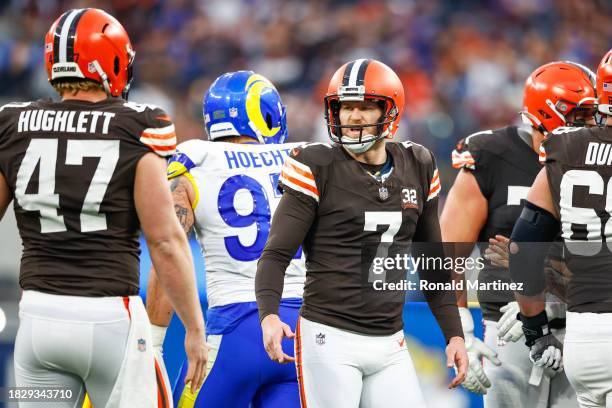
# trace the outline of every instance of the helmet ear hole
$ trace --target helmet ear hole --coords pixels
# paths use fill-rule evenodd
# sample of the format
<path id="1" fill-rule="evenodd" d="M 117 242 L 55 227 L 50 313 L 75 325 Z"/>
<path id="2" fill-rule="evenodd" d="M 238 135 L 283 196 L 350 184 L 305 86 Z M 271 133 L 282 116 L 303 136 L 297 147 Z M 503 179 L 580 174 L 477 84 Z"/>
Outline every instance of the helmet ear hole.
<path id="1" fill-rule="evenodd" d="M 551 119 L 551 116 L 546 112 L 542 110 L 539 110 L 538 112 L 543 118 L 547 119 Z"/>
<path id="2" fill-rule="evenodd" d="M 266 113 L 265 120 L 267 126 L 270 131 L 273 127 L 271 114 L 270 113 Z"/>
<path id="3" fill-rule="evenodd" d="M 113 70 L 116 77 L 119 73 L 120 69 L 120 61 L 118 56 L 115 56 L 114 63 L 114 68 Z"/>
<path id="4" fill-rule="evenodd" d="M 109 25 L 109 23 L 106 23 L 103 27 L 101 31 L 103 33 L 105 33 L 105 31 Z"/>

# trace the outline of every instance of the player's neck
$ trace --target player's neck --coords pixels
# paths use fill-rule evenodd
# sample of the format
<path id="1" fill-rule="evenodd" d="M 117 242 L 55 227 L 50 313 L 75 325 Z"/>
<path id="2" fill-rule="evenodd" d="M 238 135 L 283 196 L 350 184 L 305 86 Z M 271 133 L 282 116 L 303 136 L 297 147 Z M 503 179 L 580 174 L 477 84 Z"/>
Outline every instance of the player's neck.
<path id="1" fill-rule="evenodd" d="M 78 100 L 90 102 L 94 102 L 93 103 L 102 101 L 108 98 L 108 95 L 103 90 L 99 90 L 81 91 L 80 90 L 74 93 L 64 92 L 61 97 L 62 101 L 69 100 Z"/>
<path id="2" fill-rule="evenodd" d="M 373 165 L 381 165 L 385 163 L 387 159 L 387 153 L 385 147 L 385 140 L 386 139 L 382 138 L 375 143 L 372 147 L 365 152 L 361 153 L 355 153 L 345 148 L 348 154 L 356 160 L 362 163 Z"/>

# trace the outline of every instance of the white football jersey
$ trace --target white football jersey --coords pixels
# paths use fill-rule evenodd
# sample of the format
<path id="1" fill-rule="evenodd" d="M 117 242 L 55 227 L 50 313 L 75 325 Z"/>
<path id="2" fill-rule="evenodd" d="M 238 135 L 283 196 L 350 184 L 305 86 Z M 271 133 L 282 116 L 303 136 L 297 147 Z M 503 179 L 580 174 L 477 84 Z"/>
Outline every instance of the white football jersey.
<path id="1" fill-rule="evenodd" d="M 168 168 L 169 179 L 181 173 L 189 178 L 196 192 L 194 206 L 196 234 L 204 256 L 206 271 L 207 294 L 209 306 L 213 307 L 242 302 L 252 302 L 256 301 L 254 284 L 257 264 L 268 238 L 272 216 L 282 195 L 276 186 L 283 162 L 293 148 L 302 144 L 294 143 L 273 145 L 224 143 L 199 140 L 190 140 L 178 145 L 176 154 Z M 305 263 L 301 248 L 287 268 L 284 283 L 283 298 L 302 298 L 305 275 Z"/>

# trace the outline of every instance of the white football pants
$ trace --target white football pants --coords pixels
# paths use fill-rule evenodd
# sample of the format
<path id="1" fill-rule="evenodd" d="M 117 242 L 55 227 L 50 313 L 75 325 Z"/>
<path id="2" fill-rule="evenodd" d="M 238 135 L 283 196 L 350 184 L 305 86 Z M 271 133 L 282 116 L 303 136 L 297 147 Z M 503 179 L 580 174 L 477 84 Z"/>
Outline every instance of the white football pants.
<path id="1" fill-rule="evenodd" d="M 410 355 L 405 345 L 404 335 L 402 331 L 388 336 L 374 336 L 358 334 L 307 320 L 300 317 L 297 324 L 295 346 L 296 363 L 302 408 L 373 408 L 377 407 L 394 408 L 398 407 L 424 408 L 425 404 Z"/>
<path id="2" fill-rule="evenodd" d="M 86 390 L 94 407 L 157 407 L 158 393 L 149 321 L 140 297 L 86 297 L 53 295 L 34 291 L 24 291 L 20 304 L 20 326 L 17 334 L 14 356 L 16 383 L 17 387 L 61 387 L 70 389 L 75 398 L 71 401 L 55 403 L 50 406 L 64 408 L 81 407 Z M 21 402 L 19 407 L 30 407 L 41 406 L 40 402 L 32 403 Z"/>
<path id="3" fill-rule="evenodd" d="M 571 384 L 576 391 L 579 404 L 582 408 L 603 407 L 612 407 L 612 313 L 580 313 L 566 312 L 566 326 L 567 332 L 565 337 L 563 358 L 566 373 Z"/>

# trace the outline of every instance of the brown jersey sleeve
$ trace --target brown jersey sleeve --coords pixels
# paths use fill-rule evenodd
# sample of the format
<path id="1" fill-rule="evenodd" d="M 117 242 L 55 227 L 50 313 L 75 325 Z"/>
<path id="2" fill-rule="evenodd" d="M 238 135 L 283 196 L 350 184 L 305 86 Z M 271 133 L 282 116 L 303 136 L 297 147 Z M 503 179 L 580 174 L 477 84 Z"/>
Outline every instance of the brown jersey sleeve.
<path id="1" fill-rule="evenodd" d="M 123 109 L 127 108 L 132 114 L 128 116 L 133 120 L 123 123 L 128 134 L 134 135 L 141 144 L 145 146 L 151 151 L 162 157 L 168 158 L 176 152 L 177 139 L 173 122 L 167 113 L 157 106 L 146 104 L 139 104 L 131 102 L 124 102 Z"/>
<path id="2" fill-rule="evenodd" d="M 413 241 L 413 256 L 423 256 L 427 258 L 433 257 L 444 259 L 445 255 L 442 243 L 438 212 L 438 199 L 437 194 L 440 189 L 440 184 L 438 172 L 433 155 L 431 155 L 431 162 L 427 174 L 429 181 L 429 192 L 428 199 L 424 205 L 423 211 L 419 217 Z M 457 306 L 455 292 L 451 290 L 432 290 L 424 291 L 424 295 L 432 312 L 442 331 L 447 342 L 454 336 L 463 337 L 462 329 Z M 448 283 L 452 281 L 450 272 L 443 268 L 422 268 L 419 273 L 420 278 L 429 282 Z"/>
<path id="3" fill-rule="evenodd" d="M 491 161 L 495 159 L 489 151 L 488 146 L 496 141 L 492 130 L 480 132 L 471 135 L 459 141 L 451 154 L 452 166 L 457 169 L 471 172 L 474 176 L 478 184 L 481 191 L 485 197 L 490 197 L 495 182 L 492 180 L 493 172 L 490 171 Z"/>
<path id="4" fill-rule="evenodd" d="M 309 231 L 316 214 L 316 205 L 312 197 L 288 188 L 284 193 L 274 214 L 268 239 L 264 250 L 258 262 L 255 280 L 255 288 L 260 320 L 271 314 L 277 314 L 283 290 L 285 270 Z"/>

